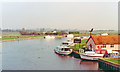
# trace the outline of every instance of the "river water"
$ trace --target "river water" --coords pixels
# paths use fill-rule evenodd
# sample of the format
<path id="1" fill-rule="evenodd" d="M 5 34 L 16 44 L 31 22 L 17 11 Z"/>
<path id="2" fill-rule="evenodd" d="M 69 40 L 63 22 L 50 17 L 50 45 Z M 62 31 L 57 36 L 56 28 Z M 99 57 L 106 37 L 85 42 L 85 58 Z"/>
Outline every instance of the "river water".
<path id="1" fill-rule="evenodd" d="M 56 48 L 56 46 L 61 44 L 61 42 L 67 40 L 66 38 L 56 38 L 54 39 L 39 39 L 23 40 L 17 41 L 3 42 L 2 45 L 2 66 L 3 70 L 98 70 L 98 64 L 97 62 L 87 61 L 82 61 L 79 59 L 69 56 L 65 56 L 59 55 L 54 53 L 54 48 Z"/>

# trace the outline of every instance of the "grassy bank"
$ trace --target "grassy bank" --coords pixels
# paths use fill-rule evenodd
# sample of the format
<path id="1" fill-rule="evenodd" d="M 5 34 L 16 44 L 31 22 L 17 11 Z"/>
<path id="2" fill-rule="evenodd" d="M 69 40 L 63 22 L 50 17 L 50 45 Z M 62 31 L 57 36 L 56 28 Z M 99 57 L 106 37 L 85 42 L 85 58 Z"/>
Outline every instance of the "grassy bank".
<path id="1" fill-rule="evenodd" d="M 100 58 L 106 61 L 118 64 L 120 64 L 120 57 L 113 57 L 109 58 Z"/>
<path id="2" fill-rule="evenodd" d="M 8 40 L 15 39 L 19 39 L 30 38 L 34 38 L 41 37 L 45 37 L 43 36 L 3 36 L 1 40 Z"/>
<path id="3" fill-rule="evenodd" d="M 74 36 L 89 36 L 90 34 L 91 33 L 86 33 L 88 32 L 84 33 L 74 34 Z M 105 32 L 101 32 L 95 33 L 93 31 L 92 35 L 101 35 L 103 33 Z M 118 33 L 117 32 L 113 33 L 108 32 L 107 31 L 108 35 L 118 35 Z"/>
<path id="4" fill-rule="evenodd" d="M 11 40 L 16 40 L 29 39 L 42 38 L 46 37 L 44 36 L 46 35 L 33 35 L 35 36 L 29 35 L 11 35 L 13 36 L 9 35 L 11 36 L 6 35 L 8 36 L 3 36 L 0 40 L 1 41 L 11 41 L 9 40 L 13 41 Z M 54 36 L 57 37 L 62 37 L 64 36 L 56 35 Z"/>
<path id="5" fill-rule="evenodd" d="M 85 39 L 81 40 L 80 46 L 79 48 L 79 43 L 75 44 L 75 46 L 71 46 L 69 47 L 75 50 L 79 50 L 79 49 L 84 47 L 82 46 L 86 46 L 86 43 L 88 39 Z"/>
<path id="6" fill-rule="evenodd" d="M 120 58 L 116 59 L 106 60 L 114 63 L 120 64 Z"/>

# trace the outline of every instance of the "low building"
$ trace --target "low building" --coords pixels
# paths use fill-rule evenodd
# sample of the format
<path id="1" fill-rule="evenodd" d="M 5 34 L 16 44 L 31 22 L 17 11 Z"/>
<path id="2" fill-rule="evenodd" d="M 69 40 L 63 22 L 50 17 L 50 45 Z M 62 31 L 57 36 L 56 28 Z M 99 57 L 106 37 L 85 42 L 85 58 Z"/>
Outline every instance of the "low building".
<path id="1" fill-rule="evenodd" d="M 87 41 L 86 44 L 87 42 L 87 48 L 90 50 L 103 49 L 105 49 L 115 51 L 120 51 L 120 35 L 103 35 L 97 36 L 91 35 Z"/>
<path id="2" fill-rule="evenodd" d="M 102 33 L 104 34 L 100 34 L 103 35 L 108 35 L 108 33 Z"/>

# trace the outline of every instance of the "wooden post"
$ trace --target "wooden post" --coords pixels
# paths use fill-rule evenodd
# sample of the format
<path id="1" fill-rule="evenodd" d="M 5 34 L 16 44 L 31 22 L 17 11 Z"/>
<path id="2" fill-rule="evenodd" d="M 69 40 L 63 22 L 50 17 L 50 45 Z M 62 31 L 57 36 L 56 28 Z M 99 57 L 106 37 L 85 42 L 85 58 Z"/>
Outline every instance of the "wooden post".
<path id="1" fill-rule="evenodd" d="M 76 45 L 75 43 L 75 47 L 76 49 Z"/>
<path id="2" fill-rule="evenodd" d="M 80 47 L 80 42 L 79 44 L 79 49 Z"/>

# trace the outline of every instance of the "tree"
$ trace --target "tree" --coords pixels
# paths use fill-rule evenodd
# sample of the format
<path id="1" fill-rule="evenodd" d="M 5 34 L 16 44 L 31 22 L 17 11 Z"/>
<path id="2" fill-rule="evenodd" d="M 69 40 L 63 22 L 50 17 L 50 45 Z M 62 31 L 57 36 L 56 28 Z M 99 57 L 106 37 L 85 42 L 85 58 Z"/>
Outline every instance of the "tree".
<path id="1" fill-rule="evenodd" d="M 77 31 L 70 31 L 69 34 L 79 34 L 81 32 Z"/>
<path id="2" fill-rule="evenodd" d="M 21 35 L 26 35 L 27 31 L 26 32 L 25 28 L 22 28 L 21 32 L 20 30 Z"/>

